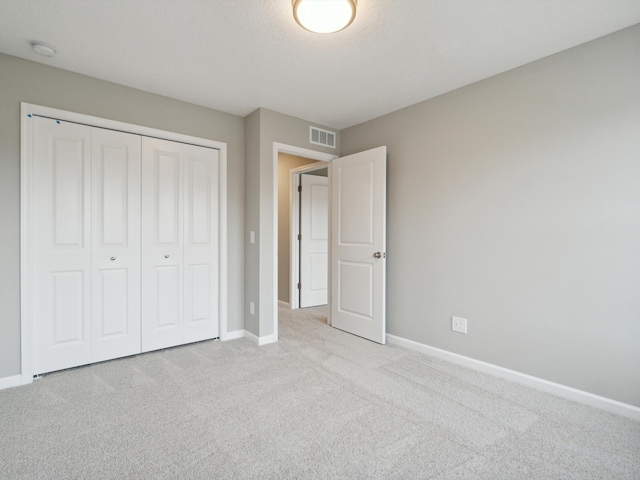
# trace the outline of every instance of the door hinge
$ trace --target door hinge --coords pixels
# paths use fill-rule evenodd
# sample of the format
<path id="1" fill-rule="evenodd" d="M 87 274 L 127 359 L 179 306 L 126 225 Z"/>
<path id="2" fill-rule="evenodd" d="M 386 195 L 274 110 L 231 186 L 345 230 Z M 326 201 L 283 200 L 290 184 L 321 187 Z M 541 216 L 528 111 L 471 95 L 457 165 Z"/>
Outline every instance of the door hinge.
<path id="1" fill-rule="evenodd" d="M 299 184 L 298 189 L 297 191 L 300 192 L 302 191 L 302 185 L 301 187 Z"/>
<path id="2" fill-rule="evenodd" d="M 297 289 L 300 290 L 301 288 L 301 283 L 298 283 L 297 285 Z"/>
<path id="3" fill-rule="evenodd" d="M 298 234 L 297 239 L 300 241 L 302 238 L 301 234 Z"/>

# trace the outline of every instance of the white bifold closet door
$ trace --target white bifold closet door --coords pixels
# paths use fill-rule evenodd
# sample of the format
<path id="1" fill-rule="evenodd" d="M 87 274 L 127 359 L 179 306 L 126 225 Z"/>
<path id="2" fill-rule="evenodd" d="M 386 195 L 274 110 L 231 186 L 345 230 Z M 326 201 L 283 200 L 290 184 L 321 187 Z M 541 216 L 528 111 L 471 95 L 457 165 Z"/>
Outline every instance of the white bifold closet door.
<path id="1" fill-rule="evenodd" d="M 144 246 L 142 256 L 142 352 L 218 337 L 218 184 L 219 150 L 150 138 L 142 138 L 142 242 Z"/>
<path id="2" fill-rule="evenodd" d="M 140 273 L 141 251 L 141 193 L 140 189 L 141 175 L 141 136 L 96 128 L 92 128 L 92 292 L 91 300 L 92 318 L 92 362 L 140 353 L 141 319 L 141 283 Z"/>
<path id="3" fill-rule="evenodd" d="M 123 133 L 96 129 L 87 126 L 35 117 L 34 128 L 31 202 L 33 267 L 34 373 L 44 373 L 135 353 L 140 350 L 140 137 Z"/>

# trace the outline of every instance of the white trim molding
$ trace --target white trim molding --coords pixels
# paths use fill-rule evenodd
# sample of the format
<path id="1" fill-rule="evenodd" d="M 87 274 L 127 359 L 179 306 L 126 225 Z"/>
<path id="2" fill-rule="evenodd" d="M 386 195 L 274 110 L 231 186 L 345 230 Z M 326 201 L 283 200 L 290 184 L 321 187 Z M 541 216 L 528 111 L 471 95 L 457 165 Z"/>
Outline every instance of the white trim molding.
<path id="1" fill-rule="evenodd" d="M 259 346 L 267 345 L 268 344 L 278 342 L 274 335 L 270 335 L 259 337 L 251 332 L 244 330 L 244 337 L 250 340 L 255 343 Z"/>
<path id="2" fill-rule="evenodd" d="M 244 337 L 259 345 L 259 337 L 252 333 L 246 330 L 244 330 Z"/>
<path id="3" fill-rule="evenodd" d="M 246 337 L 245 336 L 245 331 L 243 330 L 237 330 L 233 331 L 229 331 L 223 336 L 221 335 L 220 339 L 221 341 L 225 341 L 237 339 Z"/>
<path id="4" fill-rule="evenodd" d="M 12 376 L 0 378 L 0 390 L 6 389 L 18 386 L 23 385 L 22 375 L 15 375 Z"/>
<path id="5" fill-rule="evenodd" d="M 258 345 L 261 346 L 277 342 L 277 338 L 273 335 L 266 335 L 268 336 L 259 337 L 258 341 Z"/>
<path id="6" fill-rule="evenodd" d="M 512 370 L 424 344 L 393 335 L 387 334 L 387 342 L 438 358 L 494 376 L 511 381 L 573 401 L 635 420 L 640 422 L 640 408 L 635 406 L 604 397 Z"/>
<path id="7" fill-rule="evenodd" d="M 278 305 L 280 308 L 291 309 L 291 304 L 283 301 L 278 301 Z"/>

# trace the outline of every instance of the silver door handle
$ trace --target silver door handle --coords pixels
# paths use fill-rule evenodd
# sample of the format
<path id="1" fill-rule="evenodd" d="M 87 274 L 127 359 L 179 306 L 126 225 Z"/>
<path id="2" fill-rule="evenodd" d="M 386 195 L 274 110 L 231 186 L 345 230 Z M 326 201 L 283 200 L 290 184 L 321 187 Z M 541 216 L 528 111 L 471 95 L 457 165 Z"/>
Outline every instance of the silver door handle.
<path id="1" fill-rule="evenodd" d="M 386 258 L 386 253 L 379 252 L 375 252 L 373 255 L 374 258 L 378 259 L 382 258 Z"/>
<path id="2" fill-rule="evenodd" d="M 163 257 L 167 259 L 171 256 L 167 254 Z"/>
<path id="3" fill-rule="evenodd" d="M 116 259 L 116 257 L 110 257 L 111 262 L 112 261 L 115 261 Z"/>

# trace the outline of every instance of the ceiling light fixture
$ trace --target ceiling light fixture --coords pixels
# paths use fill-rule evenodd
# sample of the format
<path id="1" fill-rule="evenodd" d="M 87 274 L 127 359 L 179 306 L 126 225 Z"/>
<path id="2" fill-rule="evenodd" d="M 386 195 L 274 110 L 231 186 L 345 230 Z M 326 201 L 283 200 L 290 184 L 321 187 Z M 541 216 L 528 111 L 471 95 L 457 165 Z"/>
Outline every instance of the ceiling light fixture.
<path id="1" fill-rule="evenodd" d="M 294 17 L 298 24 L 309 31 L 317 33 L 331 33 L 339 31 L 345 28 L 353 22 L 356 14 L 356 0 L 292 0 Z"/>
<path id="2" fill-rule="evenodd" d="M 54 57 L 56 54 L 56 50 L 53 46 L 46 43 L 37 41 L 33 41 L 31 44 L 32 50 L 37 54 L 41 56 L 48 57 Z"/>

